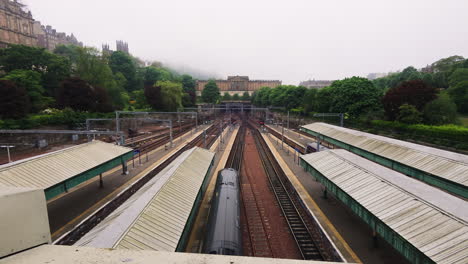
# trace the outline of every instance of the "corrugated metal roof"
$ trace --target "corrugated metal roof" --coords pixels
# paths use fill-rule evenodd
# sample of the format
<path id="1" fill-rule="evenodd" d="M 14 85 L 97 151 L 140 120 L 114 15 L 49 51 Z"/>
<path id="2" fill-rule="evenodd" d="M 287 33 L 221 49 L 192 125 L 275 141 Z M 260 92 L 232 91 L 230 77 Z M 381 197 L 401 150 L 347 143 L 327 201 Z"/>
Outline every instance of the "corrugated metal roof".
<path id="1" fill-rule="evenodd" d="M 335 139 L 345 143 L 387 158 L 442 178 L 467 186 L 468 184 L 468 155 L 461 154 L 420 145 L 390 138 L 331 125 L 323 123 L 313 123 L 302 127 L 307 129 Z"/>
<path id="2" fill-rule="evenodd" d="M 438 263 L 465 263 L 468 258 L 468 202 L 446 193 L 438 189 L 374 163 L 344 150 L 330 150 L 302 156 L 302 159 L 367 209 L 374 215 L 431 259 Z"/>
<path id="3" fill-rule="evenodd" d="M 175 251 L 205 176 L 208 171 L 215 153 L 196 147 L 185 152 L 169 165 L 102 222 L 78 241 L 75 245 L 110 248 L 147 249 L 167 251 Z"/>
<path id="4" fill-rule="evenodd" d="M 132 151 L 133 149 L 99 141 L 93 141 L 88 143 L 82 144 L 41 156 L 17 162 L 0 167 L 0 186 L 22 187 L 26 187 L 46 189 L 93 168 L 122 155 Z"/>

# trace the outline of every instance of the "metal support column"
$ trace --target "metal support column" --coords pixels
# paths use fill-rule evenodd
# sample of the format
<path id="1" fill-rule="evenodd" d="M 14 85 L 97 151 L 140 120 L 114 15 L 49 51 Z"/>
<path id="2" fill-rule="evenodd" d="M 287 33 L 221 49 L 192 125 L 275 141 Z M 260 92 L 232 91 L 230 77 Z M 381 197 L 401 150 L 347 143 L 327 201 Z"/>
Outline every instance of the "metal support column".
<path id="1" fill-rule="evenodd" d="M 128 170 L 127 165 L 124 159 L 122 158 L 121 157 L 122 171 L 122 175 L 126 175 L 128 174 Z"/>
<path id="2" fill-rule="evenodd" d="M 103 188 L 105 186 L 103 184 L 102 173 L 100 173 L 99 178 L 99 188 Z"/>
<path id="3" fill-rule="evenodd" d="M 173 145 L 173 137 L 172 124 L 172 120 L 169 120 L 170 136 L 170 146 L 172 149 Z"/>

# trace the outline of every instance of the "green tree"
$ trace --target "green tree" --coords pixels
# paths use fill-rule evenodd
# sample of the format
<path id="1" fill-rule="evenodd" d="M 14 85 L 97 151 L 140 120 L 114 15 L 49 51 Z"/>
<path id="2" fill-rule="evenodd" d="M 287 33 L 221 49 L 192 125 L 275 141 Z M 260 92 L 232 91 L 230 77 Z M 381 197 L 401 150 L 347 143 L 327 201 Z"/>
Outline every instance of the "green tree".
<path id="1" fill-rule="evenodd" d="M 219 88 L 214 80 L 210 80 L 205 86 L 202 92 L 201 97 L 202 95 L 202 100 L 206 103 L 215 103 L 219 100 L 220 94 Z"/>
<path id="2" fill-rule="evenodd" d="M 58 89 L 57 102 L 60 107 L 63 108 L 69 107 L 75 110 L 84 111 L 96 111 L 103 112 L 112 111 L 112 106 L 109 101 L 108 95 L 104 89 L 99 87 L 94 87 L 84 80 L 76 77 L 71 77 L 73 78 L 68 78 L 63 81 L 60 88 Z"/>
<path id="3" fill-rule="evenodd" d="M 241 100 L 247 101 L 251 99 L 250 96 L 248 92 L 244 92 L 241 98 Z"/>
<path id="4" fill-rule="evenodd" d="M 137 90 L 132 92 L 131 92 L 130 96 L 132 101 L 133 101 L 133 105 L 135 109 L 145 109 L 150 107 L 147 101 L 144 90 Z"/>
<path id="5" fill-rule="evenodd" d="M 232 99 L 231 95 L 227 92 L 226 91 L 223 95 L 222 100 L 224 101 L 228 101 L 232 100 Z"/>
<path id="6" fill-rule="evenodd" d="M 122 109 L 125 104 L 122 94 L 126 90 L 118 84 L 127 83 L 127 80 L 122 73 L 114 75 L 110 67 L 106 58 L 101 56 L 99 52 L 94 48 L 77 48 L 78 56 L 75 72 L 76 76 L 88 82 L 91 86 L 103 88 L 109 95 L 111 99 L 113 107 L 117 109 Z"/>
<path id="7" fill-rule="evenodd" d="M 350 117 L 356 118 L 362 115 L 366 115 L 369 113 L 379 110 L 381 106 L 382 91 L 374 86 L 368 79 L 359 77 L 351 77 L 353 78 L 348 78 L 338 81 L 334 81 L 330 87 L 331 89 L 332 97 L 331 112 L 349 113 Z"/>
<path id="8" fill-rule="evenodd" d="M 463 63 L 465 59 L 461 56 L 455 55 L 445 58 L 441 59 L 435 62 L 431 65 L 434 71 L 437 72 L 449 72 L 451 73 L 454 69 L 455 67 Z"/>
<path id="9" fill-rule="evenodd" d="M 59 86 L 61 81 L 70 75 L 71 67 L 70 60 L 67 58 L 53 54 L 42 48 L 31 47 L 22 45 L 9 45 L 8 47 L 0 50 L 0 65 L 2 65 L 2 70 L 8 73 L 8 72 L 21 69 L 24 70 L 33 70 L 41 74 L 42 80 L 42 84 L 45 90 L 46 96 L 55 96 L 55 91 Z"/>
<path id="10" fill-rule="evenodd" d="M 317 94 L 317 112 L 326 113 L 331 112 L 332 104 L 334 93 L 332 88 L 330 87 L 325 87 L 321 89 L 320 89 Z"/>
<path id="11" fill-rule="evenodd" d="M 18 87 L 14 82 L 7 80 L 0 80 L 0 118 L 4 119 L 11 118 L 21 118 L 25 116 L 29 112 L 30 104 L 28 96 L 26 90 L 22 87 Z"/>
<path id="12" fill-rule="evenodd" d="M 175 111 L 180 107 L 182 107 L 182 102 L 183 90 L 182 85 L 183 84 L 174 82 L 168 81 L 158 81 L 155 85 L 161 87 L 161 97 L 163 109 L 169 111 Z"/>
<path id="13" fill-rule="evenodd" d="M 158 81 L 170 81 L 174 80 L 174 78 L 172 72 L 167 69 L 160 67 L 159 67 L 150 66 L 145 68 L 144 75 L 144 84 L 147 85 L 152 85 L 156 83 Z"/>
<path id="14" fill-rule="evenodd" d="M 463 81 L 468 81 L 468 68 L 457 68 L 449 77 L 449 83 L 450 87 L 454 87 L 455 86 L 459 83 Z"/>
<path id="15" fill-rule="evenodd" d="M 459 112 L 464 114 L 468 114 L 468 81 L 462 81 L 455 85 L 456 86 L 450 87 L 447 91 L 448 93 L 451 97 L 454 102 L 457 106 L 458 113 Z"/>
<path id="16" fill-rule="evenodd" d="M 237 93 L 233 95 L 232 98 L 233 101 L 239 101 L 240 99 L 239 93 L 238 95 Z"/>
<path id="17" fill-rule="evenodd" d="M 281 85 L 274 88 L 269 91 L 268 100 L 269 104 L 273 106 L 281 107 L 284 106 L 286 92 L 289 86 L 285 85 Z M 266 103 L 265 106 L 268 106 Z"/>
<path id="18" fill-rule="evenodd" d="M 457 123 L 457 106 L 446 93 L 440 93 L 438 98 L 426 104 L 423 114 L 425 123 L 433 125 L 453 124 Z"/>
<path id="19" fill-rule="evenodd" d="M 407 124 L 417 124 L 422 122 L 422 116 L 421 112 L 419 112 L 415 106 L 407 104 L 404 104 L 399 107 L 399 112 L 397 117 L 397 121 Z"/>
<path id="20" fill-rule="evenodd" d="M 123 75 L 127 81 L 125 88 L 128 91 L 132 91 L 137 89 L 136 84 L 136 66 L 134 61 L 132 57 L 126 53 L 121 51 L 116 51 L 111 54 L 109 61 L 109 65 L 111 69 L 114 74 L 119 73 L 123 74 Z"/>
<path id="21" fill-rule="evenodd" d="M 42 83 L 41 74 L 35 71 L 29 70 L 13 70 L 1 79 L 13 81 L 17 84 L 15 85 L 25 88 L 31 104 L 31 112 L 35 113 L 43 109 L 52 104 L 54 99 L 50 97 L 46 97 L 44 88 L 42 87 Z"/>
<path id="22" fill-rule="evenodd" d="M 260 106 L 267 106 L 270 104 L 269 99 L 269 95 L 271 91 L 271 88 L 269 87 L 261 87 L 255 94 L 254 101 L 253 101 L 255 105 Z"/>
<path id="23" fill-rule="evenodd" d="M 303 106 L 306 112 L 307 113 L 315 111 L 318 111 L 318 105 L 317 101 L 318 91 L 317 89 L 308 89 L 304 95 Z"/>
<path id="24" fill-rule="evenodd" d="M 308 89 L 302 86 L 295 87 L 297 86 L 289 86 L 286 90 L 285 92 L 283 104 L 284 107 L 289 110 L 295 108 L 299 108 L 303 104 L 304 96 L 307 90 Z"/>
<path id="25" fill-rule="evenodd" d="M 196 80 L 192 78 L 192 76 L 185 74 L 181 76 L 181 81 L 183 88 L 184 91 L 189 97 L 186 103 L 188 103 L 183 105 L 186 106 L 192 106 L 196 104 L 196 92 L 195 88 L 196 84 Z"/>

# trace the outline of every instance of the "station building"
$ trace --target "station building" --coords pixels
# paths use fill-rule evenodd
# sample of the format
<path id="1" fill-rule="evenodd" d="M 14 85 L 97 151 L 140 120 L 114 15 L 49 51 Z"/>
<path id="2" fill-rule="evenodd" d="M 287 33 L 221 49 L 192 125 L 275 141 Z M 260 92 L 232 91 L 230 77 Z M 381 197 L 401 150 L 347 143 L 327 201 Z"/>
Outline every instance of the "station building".
<path id="1" fill-rule="evenodd" d="M 226 92 L 232 95 L 237 94 L 241 96 L 244 92 L 248 92 L 250 96 L 251 95 L 262 87 L 268 87 L 273 88 L 278 86 L 283 83 L 279 80 L 249 80 L 249 76 L 228 76 L 227 80 L 215 80 L 216 83 L 220 91 L 221 95 L 222 95 Z M 202 91 L 209 80 L 198 80 L 196 86 L 196 92 L 199 97 Z"/>

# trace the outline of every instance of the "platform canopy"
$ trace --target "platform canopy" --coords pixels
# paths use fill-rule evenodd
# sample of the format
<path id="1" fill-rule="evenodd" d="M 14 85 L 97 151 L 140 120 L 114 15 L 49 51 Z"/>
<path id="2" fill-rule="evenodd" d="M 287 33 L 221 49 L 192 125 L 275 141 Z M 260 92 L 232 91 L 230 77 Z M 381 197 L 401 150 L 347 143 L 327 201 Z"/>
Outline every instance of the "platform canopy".
<path id="1" fill-rule="evenodd" d="M 133 249 L 148 249 L 162 251 L 179 251 L 183 249 L 200 201 L 205 191 L 208 180 L 207 175 L 212 165 L 214 153 L 202 148 L 195 147 L 184 152 L 134 194 L 130 198 L 74 244 L 80 246 L 104 248 Z"/>
<path id="2" fill-rule="evenodd" d="M 413 263 L 465 263 L 468 259 L 468 202 L 429 185 L 387 168 L 342 149 L 338 150 L 330 150 L 301 156 L 301 165 L 322 183 L 326 188 L 330 192 L 347 206 L 397 250 Z"/>
<path id="3" fill-rule="evenodd" d="M 336 264 L 336 262 L 330 262 L 267 258 L 219 255 L 213 255 L 194 253 L 180 253 L 146 250 L 126 250 L 122 249 L 114 250 L 69 246 L 65 246 L 43 245 L 0 260 L 0 264 L 17 264 L 15 263 L 32 264 L 64 263 L 73 264 L 95 264 L 97 263 L 104 264 L 127 263 L 150 264 L 160 263 L 169 264 L 258 264 Z"/>
<path id="4" fill-rule="evenodd" d="M 461 154 L 390 138 L 318 122 L 301 127 L 301 130 L 339 147 L 350 151 L 385 166 L 438 187 L 452 193 L 468 198 L 468 155 Z"/>
<path id="5" fill-rule="evenodd" d="M 133 149 L 95 140 L 91 142 L 31 158 L 7 164 L 0 167 L 0 186 L 21 187 L 43 189 L 47 199 L 52 198 L 85 181 L 116 166 L 125 162 L 133 156 Z"/>

